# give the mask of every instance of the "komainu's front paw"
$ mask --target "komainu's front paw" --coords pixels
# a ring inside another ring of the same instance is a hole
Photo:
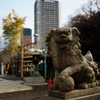
[[[75,83],[74,85],[74,81],[72,77],[68,76],[69,77],[59,77],[58,80],[58,86],[61,91],[66,92],[71,90],[74,89]]]
[[[61,75],[59,75],[58,78],[59,81],[63,82],[66,78],[65,76]]]

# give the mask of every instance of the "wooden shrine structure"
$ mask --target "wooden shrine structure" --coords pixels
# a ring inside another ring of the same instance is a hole
[[[34,71],[34,67],[35,65],[33,63],[33,55],[32,55],[36,50],[36,43],[31,43],[20,47],[21,51],[21,76],[23,79],[23,72],[26,71]],[[33,51],[29,50],[32,49],[33,49]],[[28,69],[27,70],[27,68],[28,68]]]

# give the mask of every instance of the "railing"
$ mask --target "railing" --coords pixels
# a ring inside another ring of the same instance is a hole
[[[32,59],[33,57],[34,56],[30,55],[36,51],[36,43],[31,43],[20,47],[21,49],[21,76],[23,79],[23,71],[34,71],[34,66],[36,65],[34,65],[32,60],[34,59]],[[34,51],[29,51],[29,49],[32,49],[33,47]],[[30,65],[30,63],[31,63],[31,64]]]

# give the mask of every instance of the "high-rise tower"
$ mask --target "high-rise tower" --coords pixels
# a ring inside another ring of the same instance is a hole
[[[36,0],[35,3],[34,19],[34,27],[35,33],[33,34],[38,34],[38,37],[35,37],[35,41],[37,41],[37,48],[40,49],[44,48],[45,42],[45,38],[52,28],[59,28],[59,2],[55,0]]]

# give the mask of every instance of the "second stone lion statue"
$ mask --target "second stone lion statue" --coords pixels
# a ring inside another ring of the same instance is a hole
[[[85,89],[94,87],[98,85],[96,78],[99,74],[98,68],[97,64],[93,61],[93,58],[91,53],[89,50],[88,53],[84,56],[83,57],[81,50],[81,46],[79,42],[79,35],[80,33],[77,28],[73,27],[75,28],[61,28],[54,30],[52,30],[49,34],[50,39],[49,43],[51,51],[50,52],[51,56],[53,60],[53,64],[55,69],[55,83],[52,87],[51,85],[51,89],[59,89],[61,91],[69,91],[75,88],[80,88]]]

